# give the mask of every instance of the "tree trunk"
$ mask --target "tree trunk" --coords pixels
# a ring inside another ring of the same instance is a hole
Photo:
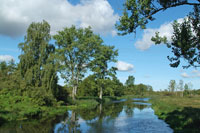
[[[77,126],[76,123],[76,114],[73,110],[72,112],[71,117],[71,131],[70,132],[76,133],[76,129],[77,131],[76,126]]]
[[[101,86],[100,91],[99,97],[102,101],[102,98],[103,90]]]
[[[76,100],[75,95],[76,97],[77,88],[76,84],[74,87],[73,85],[72,94],[72,99],[75,100]]]
[[[102,113],[102,102],[99,106],[100,114]]]

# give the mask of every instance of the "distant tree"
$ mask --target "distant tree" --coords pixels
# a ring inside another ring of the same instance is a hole
[[[153,92],[153,87],[150,85],[146,85],[147,87],[147,91],[152,92]]]
[[[184,92],[187,96],[189,93],[189,87],[187,83],[184,85]]]
[[[126,86],[129,87],[133,87],[134,86],[135,78],[134,76],[128,76],[128,78],[125,83]]]
[[[22,80],[21,86],[20,86],[23,90],[24,91],[29,90],[29,93],[33,89],[34,93],[28,95],[32,96],[37,96],[39,100],[39,98],[43,97],[42,99],[47,102],[48,102],[48,98],[52,99],[53,95],[56,95],[57,89],[57,83],[58,79],[55,67],[55,62],[53,56],[55,49],[53,45],[49,44],[50,38],[51,40],[50,29],[50,25],[45,21],[37,23],[32,22],[27,30],[27,34],[24,38],[24,42],[19,44],[19,47],[22,53],[19,57],[20,61],[19,64],[19,68]]]
[[[169,92],[174,92],[176,88],[176,81],[174,80],[170,80],[169,87],[168,85]]]
[[[192,90],[193,86],[191,82],[190,82],[184,85],[184,94],[187,95],[191,95],[192,97]]]
[[[189,14],[187,18],[181,23],[174,22],[173,27],[174,31],[171,42],[167,42],[167,41],[166,37],[160,37],[158,32],[152,39],[156,44],[165,43],[168,47],[172,49],[172,53],[174,53],[174,57],[170,57],[168,56],[169,61],[171,62],[170,65],[172,67],[178,67],[182,58],[188,62],[188,65],[182,67],[187,68],[191,66],[199,67],[200,61],[199,54],[200,50],[199,46],[200,38],[200,5],[200,1],[198,0],[191,1],[187,0],[126,0],[124,4],[124,10],[122,15],[119,20],[120,21],[117,25],[116,23],[116,28],[120,31],[119,35],[125,35],[131,33],[136,33],[136,29],[140,27],[142,29],[146,29],[146,25],[151,21],[155,20],[154,16],[160,12],[172,8],[186,5],[194,7],[194,11]]]
[[[189,92],[189,93],[192,97],[192,93],[193,85],[190,81],[188,84]]]
[[[135,88],[137,91],[139,95],[144,95],[147,91],[147,86],[146,85],[141,83],[142,84],[139,84],[135,86],[137,88]]]
[[[183,97],[184,84],[183,80],[180,80],[178,86],[179,91],[180,90],[182,95],[181,96]]]

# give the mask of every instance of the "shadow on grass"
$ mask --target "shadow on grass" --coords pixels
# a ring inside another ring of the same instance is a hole
[[[198,108],[186,107],[181,110],[176,110],[172,112],[165,114],[160,114],[162,115],[166,115],[165,121],[172,127],[170,128],[173,128],[175,132],[200,132],[200,109]]]

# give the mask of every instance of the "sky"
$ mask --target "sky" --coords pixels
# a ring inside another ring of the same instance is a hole
[[[165,35],[170,41],[170,36],[174,33],[171,24],[174,20],[181,22],[193,8],[189,6],[185,6],[169,9],[163,12],[160,12],[154,16],[157,19],[148,24],[146,30],[137,29],[137,33],[124,36],[118,36],[115,26],[122,14],[124,0],[0,0],[0,61],[7,61],[14,59],[18,64],[19,60],[18,57],[21,53],[18,47],[18,44],[24,41],[24,37],[27,28],[31,22],[40,22],[45,19],[51,26],[51,34],[54,35],[57,31],[61,30],[65,27],[69,27],[73,25],[83,28],[91,26],[93,31],[101,37],[106,45],[114,45],[116,49],[118,49],[119,54],[117,58],[118,62],[116,63],[111,63],[110,66],[118,67],[117,76],[123,84],[127,79],[129,75],[133,75],[135,78],[135,84],[141,83],[151,85],[155,91],[167,89],[170,80],[176,80],[177,84],[181,79],[186,83],[193,83],[193,89],[200,89],[200,72],[199,68],[195,69],[196,68],[183,69],[181,66],[177,68],[170,68],[167,56],[172,56],[171,50],[164,45],[154,45],[150,38],[156,33],[154,32],[159,31],[161,36]],[[58,83],[64,84],[62,78]]]

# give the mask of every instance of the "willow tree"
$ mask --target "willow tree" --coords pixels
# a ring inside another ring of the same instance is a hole
[[[19,47],[21,51],[21,55],[19,57],[20,60],[19,65],[20,72],[22,79],[23,83],[22,81],[21,87],[25,89],[25,90],[30,89],[34,90],[39,88],[39,90],[43,90],[43,92],[51,94],[56,92],[57,84],[57,80],[58,80],[56,72],[55,67],[54,59],[52,58],[53,52],[54,54],[55,49],[53,45],[49,44],[50,38],[51,40],[50,29],[50,25],[45,21],[37,23],[34,22],[29,26],[27,30],[27,34],[24,38],[24,42],[19,44]]]
[[[94,60],[94,55],[97,47],[102,44],[102,39],[97,35],[96,35],[92,32],[91,28],[84,28],[86,29],[81,28],[77,28],[73,26],[69,28],[64,28],[64,30],[58,32],[58,34],[54,36],[55,42],[55,43],[58,47],[56,51],[57,59],[59,63],[59,68],[61,75],[62,78],[64,78],[66,83],[72,87],[72,97],[75,101],[75,97],[77,93],[77,88],[80,81],[82,79],[89,68],[91,61]]]
[[[179,23],[175,22],[173,25],[174,33],[172,37],[172,42],[168,42],[165,37],[160,37],[158,33],[152,39],[156,44],[165,43],[168,47],[172,49],[172,53],[174,54],[174,57],[168,57],[169,61],[171,62],[170,65],[172,67],[178,67],[182,58],[186,60],[188,63],[188,65],[182,67],[187,68],[191,66],[198,67],[200,66],[200,49],[199,44],[200,46],[200,39],[199,41],[200,35],[200,0],[145,0],[126,0],[124,4],[124,11],[121,17],[120,18],[119,23],[115,25],[119,31],[119,35],[125,35],[131,33],[136,33],[137,28],[146,29],[146,25],[150,22],[154,20],[155,20],[155,15],[160,12],[168,9],[182,6],[186,5],[194,7],[194,11],[190,13],[189,14],[187,18],[183,23]]]

